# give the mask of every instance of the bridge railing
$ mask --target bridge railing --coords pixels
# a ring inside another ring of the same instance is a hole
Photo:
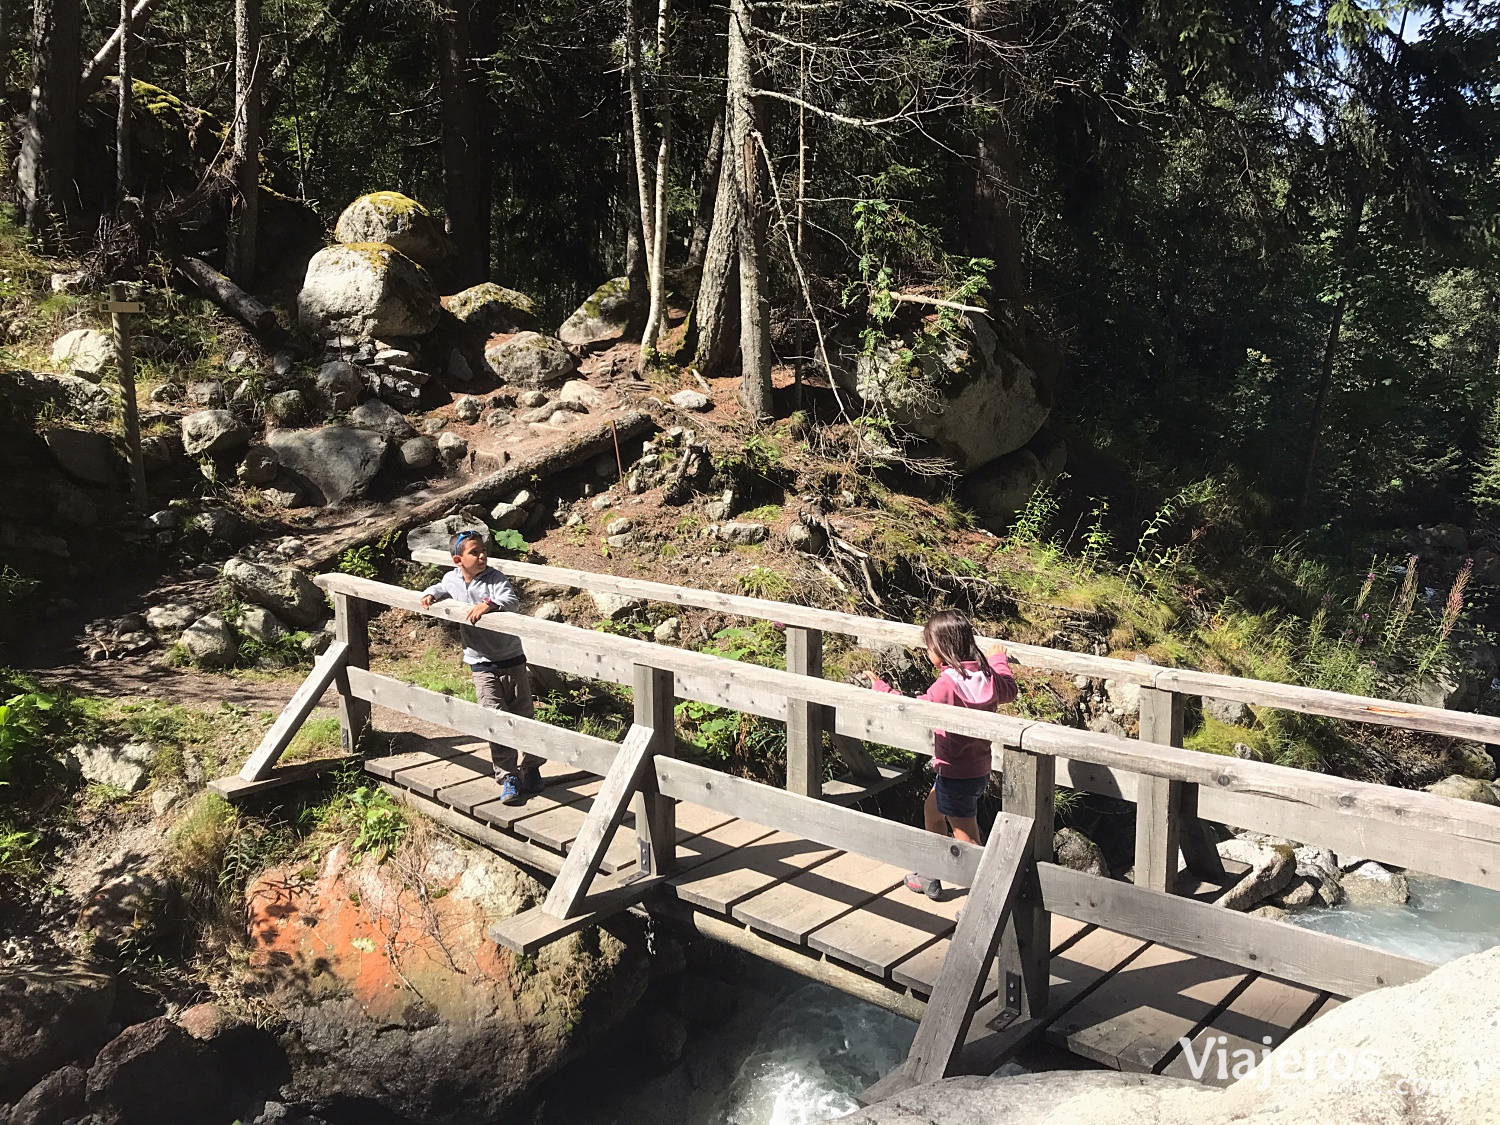
[[[1401,821],[1413,831],[1386,833],[1373,842],[1347,816],[1343,798],[1375,800],[1345,792],[1332,804],[1301,803],[1281,794],[1275,802],[1258,801],[1256,791],[1130,768],[1069,753],[1061,744],[1053,753],[1056,784],[1124,799],[1137,805],[1135,883],[1163,891],[1171,888],[1179,876],[1179,854],[1200,878],[1217,878],[1224,872],[1200,821],[1216,821],[1287,838],[1315,841],[1333,850],[1424,871],[1437,870],[1452,878],[1500,888],[1500,857],[1489,850],[1455,857],[1442,817]],[[1172,668],[1004,641],[1010,654],[1025,667],[1134,684],[1141,690],[1140,741],[1163,747],[1182,747],[1186,698],[1198,695],[1335,718],[1500,744],[1500,718],[1291,685]],[[491,563],[513,578],[704,609],[786,625],[788,671],[821,678],[823,633],[841,634],[861,640],[921,647],[921,626],[762,599],[558,567],[504,560]],[[841,720],[819,701],[800,697],[772,717],[788,723],[787,786],[793,792],[819,796],[825,729],[858,780],[877,780],[879,773],[858,740],[864,739],[931,755],[931,727],[889,724],[882,735],[861,734],[847,712]],[[451,556],[441,550],[417,550],[412,560],[431,565],[452,566]],[[1228,769],[1227,759],[1209,755],[1198,758]],[[1003,642],[1003,638],[980,638],[983,645]]]
[[[1002,969],[1024,980],[1024,1008],[1045,1011],[1051,912],[1346,996],[1423,976],[1432,966],[1342,939],[1212,906],[1141,881],[1134,885],[1071,871],[1051,863],[1054,782],[1115,790],[1138,801],[1141,820],[1166,820],[1154,794],[1165,794],[1166,804],[1237,824],[1500,890],[1500,808],[1233,758],[882,694],[816,677],[515,614],[481,617],[477,627],[521,637],[529,662],[572,675],[627,685],[634,690],[635,728],[655,734],[634,752],[653,765],[631,778],[637,828],[656,874],[669,872],[676,856],[673,811],[677,799],[700,800],[707,784],[740,801],[768,789],[670,759],[674,703],[685,698],[786,722],[814,707],[834,733],[931,754],[933,732],[940,729],[991,740],[1001,761],[1003,813],[1032,821],[1029,854],[1038,878],[1009,914],[1011,937],[1000,951]],[[423,610],[416,592],[338,573],[317,578],[336,604],[338,641],[304,686],[314,700],[329,681],[339,687],[344,744],[357,749],[373,704],[394,708],[476,737],[511,744],[609,777],[624,750],[620,744],[484,708],[370,672],[365,625],[371,604],[458,623],[467,607],[443,601]],[[280,749],[266,743],[249,761],[242,776],[250,783],[271,774]],[[964,845],[945,841],[957,866],[943,876],[963,886],[971,860]],[[834,818],[833,807],[802,795],[785,793]],[[1169,835],[1154,827],[1147,835],[1157,849],[1168,845]],[[913,870],[934,859],[911,853]],[[1173,865],[1162,855],[1157,871]]]

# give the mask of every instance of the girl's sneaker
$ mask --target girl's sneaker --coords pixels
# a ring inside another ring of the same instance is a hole
[[[938,901],[942,895],[942,886],[939,879],[926,879],[914,872],[907,875],[905,879],[905,884],[907,888],[915,893],[924,894],[931,900]]]

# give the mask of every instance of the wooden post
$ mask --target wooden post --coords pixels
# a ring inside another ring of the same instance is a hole
[[[141,448],[139,418],[134,377],[133,357],[128,316],[140,311],[140,304],[128,301],[127,287],[119,282],[110,286],[109,308],[115,333],[118,363],[118,376],[121,389],[124,428],[131,481],[132,500],[138,512],[146,514],[148,501]]]
[[[1135,885],[1170,893],[1177,879],[1182,792],[1182,782],[1141,774],[1137,787],[1136,818]],[[1175,746],[1182,746],[1184,722],[1184,698],[1174,692],[1142,686],[1139,729],[1139,741]]]
[[[655,772],[649,771],[642,776],[634,807],[636,829],[641,848],[642,869],[656,875],[666,874],[675,866],[676,848],[675,801],[658,793]],[[651,756],[672,757],[675,749],[675,680],[671,671],[638,664],[634,666],[634,724],[652,729]]]
[[[335,592],[332,596],[335,613],[335,639],[347,646],[347,656],[343,666],[369,669],[368,603],[350,595]],[[340,697],[339,709],[342,747],[345,753],[355,753],[359,751],[370,722],[370,703],[352,695],[346,673],[340,668],[336,681]]]
[[[812,797],[821,797],[824,767],[823,754],[823,707],[803,699],[788,699],[786,724],[787,748],[786,789],[791,792]],[[788,672],[822,678],[822,633],[818,630],[789,626],[786,630],[786,659]]]
[[[1026,879],[1020,889],[1001,942],[999,957],[1000,983],[1005,1006],[1024,1020],[1045,1014],[1049,999],[1051,932],[1050,914],[1044,907],[1035,874],[1035,864],[1054,860],[1055,786],[1055,757],[1005,748],[1002,753],[1002,812],[1032,820],[1032,835]],[[1019,981],[1019,996],[1014,995]]]

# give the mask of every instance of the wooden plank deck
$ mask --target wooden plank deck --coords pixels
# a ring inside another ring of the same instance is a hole
[[[908,891],[899,868],[681,800],[676,808],[677,868],[658,890],[712,916],[730,918],[759,936],[856,970],[896,994],[922,999],[930,994],[942,965],[967,891],[951,887],[940,903]],[[1085,1058],[1117,1069],[1192,1077],[1180,1040],[1189,1039],[1198,1057],[1212,1037],[1225,1036],[1224,1049],[1260,1049],[1267,1035],[1276,1043],[1340,1001],[1333,996],[1053,914],[1049,1010],[1023,1028],[1008,1028],[1009,1017],[1000,1011],[996,972],[984,990],[969,1040],[988,1038],[988,1059],[1012,1040],[1039,1034]],[[602,780],[551,761],[542,770],[548,786],[516,807],[501,804],[486,751],[479,745],[435,745],[366,762],[368,772],[553,854],[563,855],[577,838]],[[640,860],[632,818],[628,813],[605,855],[600,874],[624,878]],[[1217,888],[1187,880],[1179,889],[1190,897],[1209,897]],[[1199,1080],[1218,1084],[1216,1055]],[[982,1025],[998,1012],[991,1031]]]

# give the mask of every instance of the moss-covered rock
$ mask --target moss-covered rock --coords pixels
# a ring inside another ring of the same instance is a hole
[[[626,338],[643,327],[647,309],[647,295],[633,290],[629,277],[618,277],[604,283],[565,321],[559,331],[559,338],[570,346],[590,348],[609,345]]]
[[[341,215],[335,227],[335,239],[346,245],[381,243],[389,245],[423,267],[433,269],[452,254],[451,244],[438,222],[422,204],[398,192],[383,191],[362,196],[350,204]]]
[[[391,245],[380,242],[329,246],[312,257],[298,299],[299,319],[304,330],[317,337],[349,336],[363,338],[422,337],[436,328],[442,310],[435,286],[425,269]]]
[[[487,337],[492,335],[537,330],[539,326],[536,301],[526,294],[487,281],[442,299],[442,304],[453,316],[467,327]]]
[[[511,385],[538,387],[564,381],[577,370],[577,362],[561,341],[535,332],[523,332],[496,340],[485,348],[485,361],[497,379]]]

